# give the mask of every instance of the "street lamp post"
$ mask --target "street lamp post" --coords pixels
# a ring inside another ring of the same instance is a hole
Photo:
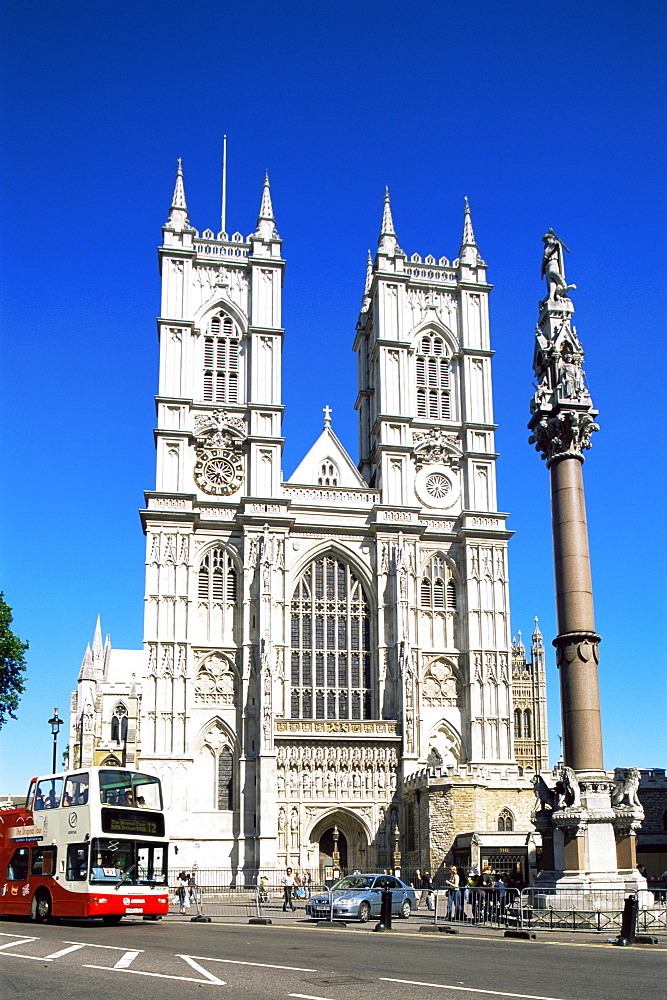
[[[60,726],[63,724],[63,720],[59,718],[58,712],[58,708],[54,708],[54,716],[48,720],[48,724],[51,726],[51,730],[53,737],[53,750],[52,773],[56,773],[57,743],[58,735]]]

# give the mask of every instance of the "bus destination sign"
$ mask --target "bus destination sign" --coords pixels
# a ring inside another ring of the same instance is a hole
[[[139,811],[108,808],[103,808],[101,819],[103,832],[119,835],[128,835],[158,837],[164,837],[164,818],[161,814],[153,815],[142,815]]]

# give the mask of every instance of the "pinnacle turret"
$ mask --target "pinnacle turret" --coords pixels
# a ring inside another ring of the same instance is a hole
[[[532,634],[532,639],[534,644],[542,644],[543,637],[539,627],[538,618],[536,615],[535,619],[535,625],[534,630]]]
[[[94,680],[95,678],[92,653],[90,644],[88,644],[83,658],[78,678],[79,682],[86,680]]]
[[[269,177],[267,171],[264,181],[261,205],[257,223],[256,235],[266,240],[279,239],[275,224],[275,219],[272,206]]]
[[[177,231],[189,230],[190,228],[188,213],[184,189],[182,165],[180,157],[177,162],[177,172],[175,186],[169,215],[166,226]]]
[[[479,253],[474,234],[469,203],[467,197],[465,197],[464,219],[462,239],[459,255],[460,261],[471,266],[476,266],[478,262]]]
[[[399,249],[392,216],[389,191],[387,186],[385,190],[383,213],[380,235],[378,241],[379,252],[384,253],[393,254]]]

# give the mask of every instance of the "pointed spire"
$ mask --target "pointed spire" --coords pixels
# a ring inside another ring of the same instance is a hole
[[[92,650],[95,657],[97,657],[101,655],[103,651],[102,639],[101,622],[100,616],[98,614],[94,635]]]
[[[257,224],[256,234],[266,240],[274,239],[278,238],[273,211],[270,190],[268,170],[265,175],[261,204]]]
[[[169,217],[167,221],[166,226],[177,231],[182,231],[190,228],[188,213],[185,195],[183,179],[182,163],[181,158],[178,158],[176,179]]]
[[[459,256],[461,262],[470,266],[476,266],[478,262],[479,254],[474,234],[469,203],[467,197],[465,197],[464,219],[462,239]]]
[[[532,639],[534,644],[541,644],[543,639],[541,631],[539,627],[538,618],[539,617],[535,616],[535,627],[532,635]]]
[[[394,227],[391,209],[389,190],[386,186],[385,191],[383,213],[380,235],[378,241],[380,252],[392,254],[399,248]]]
[[[88,644],[82,662],[78,678],[79,682],[86,680],[94,680],[94,671],[92,654],[90,644]]]

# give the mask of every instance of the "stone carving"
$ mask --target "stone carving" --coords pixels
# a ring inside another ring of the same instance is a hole
[[[576,284],[568,285],[566,281],[564,264],[563,251],[570,253],[567,248],[551,228],[542,238],[544,245],[544,250],[541,269],[542,276],[546,278],[547,286],[547,298],[560,299],[567,298],[568,291],[576,289]]]
[[[541,774],[536,774],[532,780],[533,789],[538,802],[537,812],[542,812],[554,809],[556,800],[556,792],[547,783]]]
[[[236,691],[235,674],[230,661],[217,652],[208,657],[199,667],[195,680],[195,703],[202,705],[224,705],[231,706],[235,704],[235,695]]]
[[[434,428],[428,431],[415,432],[413,436],[415,469],[419,471],[423,466],[435,463],[451,467],[454,471],[458,469],[463,454],[456,434],[446,434],[441,428]]]
[[[620,807],[626,806],[642,808],[638,795],[638,790],[640,782],[640,771],[634,766],[630,766],[627,770],[625,777],[620,781],[615,783],[611,793],[612,806]]]
[[[446,706],[456,706],[458,702],[458,695],[456,679],[450,665],[441,659],[429,665],[424,678],[422,689],[422,700],[425,707]]]
[[[567,765],[562,765],[560,772],[560,779],[556,785],[556,792],[558,797],[557,804],[557,808],[579,808],[581,805],[581,797],[579,783],[575,771]]]
[[[542,457],[549,463],[556,458],[569,456],[582,457],[582,451],[591,448],[591,435],[600,428],[589,411],[565,411],[549,417],[543,416],[532,428],[532,433],[529,439],[529,444],[535,444],[537,450],[542,453]]]
[[[398,756],[394,749],[385,747],[365,748],[363,755],[361,748],[346,746],[329,747],[325,754],[325,748],[299,745],[287,747],[278,746],[276,762],[277,776],[276,782],[279,795],[288,794],[292,800],[310,798],[314,789],[316,794],[326,794],[329,798],[350,799],[373,799],[386,797],[386,790],[395,788]]]

